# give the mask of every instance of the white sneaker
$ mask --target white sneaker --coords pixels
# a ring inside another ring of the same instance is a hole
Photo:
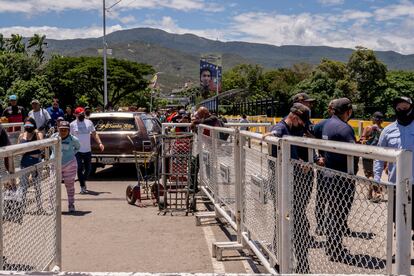
[[[87,194],[87,192],[86,185],[85,187],[81,187],[80,195],[81,194]]]
[[[70,213],[74,213],[76,210],[74,205],[72,204],[68,206],[68,210]]]

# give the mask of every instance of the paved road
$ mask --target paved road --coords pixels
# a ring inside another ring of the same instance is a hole
[[[227,261],[219,263],[211,259],[211,240],[228,241],[226,234],[232,236],[232,231],[226,227],[221,228],[216,221],[200,227],[195,227],[195,217],[177,214],[173,216],[168,215],[164,216],[158,215],[156,207],[138,208],[127,204],[125,198],[125,189],[128,184],[135,182],[135,166],[123,166],[118,168],[109,168],[99,172],[88,184],[88,188],[92,192],[88,195],[79,195],[79,183],[76,183],[76,204],[77,212],[73,216],[65,212],[62,220],[63,228],[63,271],[73,271],[144,272],[165,272],[244,273],[252,269],[237,252],[229,252]],[[67,211],[66,192],[62,184],[62,210]],[[203,204],[200,209],[206,208]]]

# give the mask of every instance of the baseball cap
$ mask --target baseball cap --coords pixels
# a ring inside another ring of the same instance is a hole
[[[333,109],[339,112],[344,112],[348,110],[352,109],[352,102],[347,98],[340,98],[336,100],[335,100],[333,104]]]
[[[70,123],[67,121],[62,121],[61,123],[60,121],[59,129],[70,129]]]
[[[77,107],[74,112],[75,115],[80,115],[78,114],[84,113],[85,109],[84,111],[84,108],[80,107]]]
[[[9,100],[17,100],[17,96],[15,95],[10,95],[9,98]]]
[[[29,121],[25,123],[24,126],[25,127],[34,127],[34,125]]]
[[[311,102],[316,100],[312,98],[310,98],[310,97],[307,93],[302,92],[297,94],[292,97],[292,102],[294,103],[302,101],[304,101]]]
[[[31,102],[31,104],[40,104],[40,103],[37,99],[33,99]]]
[[[411,106],[413,103],[411,99],[411,98],[403,96],[399,97],[398,97],[393,100],[393,104],[394,108],[396,107],[398,103],[402,102],[406,102],[410,104]]]
[[[384,119],[384,116],[382,112],[376,111],[378,112],[373,113],[372,119],[373,117],[373,119],[382,120]]]
[[[290,112],[298,116],[303,122],[307,122],[309,120],[310,110],[308,107],[300,103],[294,103],[290,110]]]
[[[63,117],[59,117],[55,120],[58,121],[64,121],[64,118]]]

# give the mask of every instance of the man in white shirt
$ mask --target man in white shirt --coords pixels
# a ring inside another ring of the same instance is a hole
[[[32,110],[28,113],[30,114],[27,115],[35,120],[37,129],[45,135],[46,133],[50,127],[50,122],[51,118],[49,114],[45,109],[41,108],[40,102],[36,99],[31,100]]]
[[[80,142],[80,148],[76,155],[78,165],[78,169],[77,173],[81,188],[81,194],[86,194],[87,192],[86,181],[88,177],[91,170],[91,135],[99,145],[100,150],[104,152],[104,146],[101,141],[97,133],[93,124],[89,119],[85,119],[85,111],[83,107],[79,107],[75,109],[74,115],[77,119],[70,124],[70,133],[78,138]]]

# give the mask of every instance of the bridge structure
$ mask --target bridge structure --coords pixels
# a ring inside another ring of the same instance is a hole
[[[198,161],[198,182],[202,195],[207,198],[212,211],[195,213],[195,224],[201,227],[210,219],[217,219],[230,225],[235,234],[233,239],[214,242],[211,246],[211,257],[221,262],[226,251],[248,250],[263,268],[263,272],[274,274],[308,273],[317,274],[371,274],[384,275],[413,273],[411,262],[412,249],[411,228],[412,153],[408,151],[295,137],[265,137],[259,133],[238,130],[244,124],[230,123],[224,128],[200,125],[196,133],[192,134],[192,154]],[[0,228],[0,263],[5,271],[58,271],[62,269],[60,154],[48,154],[42,162],[26,169],[2,168],[0,196],[0,212],[3,218]],[[397,183],[391,183],[384,179],[379,182],[366,178],[355,161],[365,158],[397,164]],[[28,145],[14,145],[0,149],[0,159],[17,160],[23,153],[38,149],[60,153],[60,140],[55,138]],[[322,167],[313,162],[315,154],[325,151],[341,154],[347,157],[347,167],[344,173]],[[367,197],[367,191],[372,184],[382,187],[383,197],[380,202],[372,202]],[[292,159],[291,147],[303,147],[308,153],[308,161]],[[190,125],[163,124],[163,131],[179,126],[186,127]],[[268,128],[268,123],[247,126]],[[174,156],[170,156],[169,164],[174,164]],[[45,212],[39,215],[39,206]]]

